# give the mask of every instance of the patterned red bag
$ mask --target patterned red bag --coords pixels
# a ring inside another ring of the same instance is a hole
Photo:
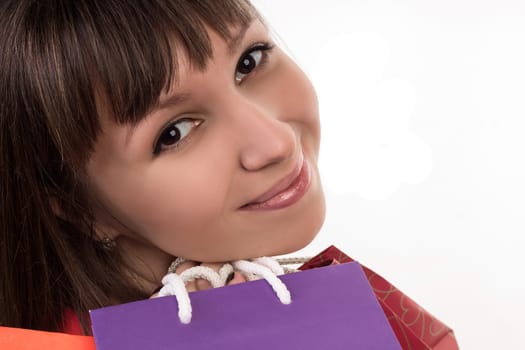
[[[361,265],[366,276],[399,342],[404,350],[458,350],[459,348],[452,330],[437,319],[383,278],[365,266]],[[335,264],[351,262],[355,261],[334,246],[331,246],[301,266],[299,269],[304,270]]]

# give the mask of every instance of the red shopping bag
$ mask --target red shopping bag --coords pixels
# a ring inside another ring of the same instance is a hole
[[[400,291],[385,279],[366,267],[362,266],[364,272],[398,340],[404,350],[459,350],[458,346],[452,330]],[[353,262],[354,260],[342,252],[334,246],[331,246],[301,266],[299,270],[308,270],[314,268],[335,264]]]

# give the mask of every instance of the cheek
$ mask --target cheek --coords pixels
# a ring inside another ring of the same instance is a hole
[[[296,92],[290,95],[289,108],[293,110],[295,117],[296,118],[291,121],[296,123],[302,132],[305,144],[305,147],[311,148],[311,152],[317,155],[319,151],[320,143],[320,129],[319,110],[317,96],[313,87],[310,81],[302,71],[298,67],[294,65],[294,79],[290,79],[290,90]]]
[[[318,128],[319,124],[319,115],[317,95],[310,81],[304,73],[291,61],[289,64],[288,76],[285,78],[287,83],[287,89],[289,92],[286,96],[287,107],[291,109],[296,117],[296,120],[305,124],[312,128]]]
[[[199,232],[204,232],[203,228],[215,222],[227,206],[227,195],[223,175],[204,161],[186,170],[179,168],[173,169],[167,163],[165,167],[154,167],[137,182],[135,198],[141,198],[140,202],[133,206],[128,206],[125,217],[130,217],[139,233],[159,246],[166,247],[173,246],[172,242],[183,243],[179,240],[198,238]]]
[[[295,125],[299,130],[304,140],[315,154],[318,152],[320,135],[319,112],[317,96],[315,91],[310,81],[301,69],[287,56],[283,56],[282,62],[274,72],[266,78],[264,89],[258,90],[259,95],[264,97],[267,105],[273,106],[280,120]]]
[[[228,159],[233,159],[230,154],[231,150],[206,143],[193,148],[187,153],[166,153],[149,166],[120,171],[119,181],[114,181],[112,186],[105,186],[107,202],[111,204],[111,212],[130,229],[129,234],[138,235],[175,256],[180,252],[192,251],[206,243],[211,245],[210,228],[214,228],[213,232],[219,231],[224,224],[225,213],[229,212],[236,204],[231,195],[232,182],[234,178],[233,167]]]

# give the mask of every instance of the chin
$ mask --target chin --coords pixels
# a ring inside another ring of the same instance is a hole
[[[193,260],[205,262],[230,261],[255,258],[265,256],[275,256],[288,254],[299,250],[305,247],[312,242],[319,232],[324,222],[325,216],[325,202],[323,193],[321,188],[318,184],[316,190],[308,199],[309,204],[301,208],[297,214],[278,224],[273,223],[263,229],[259,227],[252,232],[245,232],[241,239],[238,237],[227,239],[212,245],[207,245],[207,250],[200,248],[198,256],[190,256]]]
[[[286,245],[279,248],[273,255],[280,255],[289,254],[297,251],[306,247],[312,242],[319,232],[321,228],[322,224],[324,220],[321,220],[320,223],[310,230],[305,229],[301,234],[297,236],[297,238],[290,242]]]
[[[303,215],[309,219],[307,220],[299,220],[298,225],[287,230],[288,239],[277,242],[272,242],[269,245],[270,249],[259,256],[272,256],[288,254],[299,250],[305,247],[312,242],[319,232],[324,222],[325,216],[325,204],[324,197],[321,191],[320,195],[320,199],[317,204],[315,210],[309,211],[310,213]]]

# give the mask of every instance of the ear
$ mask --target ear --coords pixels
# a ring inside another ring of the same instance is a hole
[[[105,242],[112,242],[112,244],[122,235],[126,233],[129,229],[114,216],[104,207],[99,203],[94,203],[93,207],[94,225],[94,232],[98,240]]]
[[[95,236],[94,238],[104,243],[104,245],[109,245],[113,244],[123,231],[125,233],[125,227],[104,208],[98,202],[92,202],[90,206],[93,208],[93,215],[94,221],[93,228]],[[49,195],[49,204],[52,211],[55,216],[65,221],[73,222],[78,219],[73,218],[67,214],[67,210],[64,210],[63,204],[55,195]]]

